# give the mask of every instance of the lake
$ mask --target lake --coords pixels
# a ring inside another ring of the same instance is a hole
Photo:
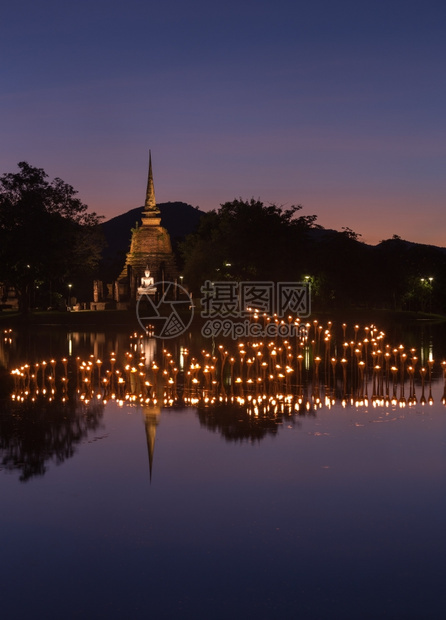
[[[384,365],[384,338],[369,353],[367,369],[353,365],[367,355],[359,337],[344,349],[341,335],[330,344],[303,345],[300,371],[295,350],[288,380],[283,342],[261,351],[244,342],[243,362],[237,357],[232,364],[217,343],[206,352],[193,349],[194,336],[164,343],[119,331],[67,331],[53,327],[4,334],[0,348],[0,363],[10,371],[29,366],[8,385],[0,413],[1,555],[1,610],[4,618],[261,618],[347,618],[442,619],[446,603],[444,551],[446,544],[446,414],[442,365],[444,348],[443,327],[427,324],[407,328],[404,353],[396,340],[389,349],[388,367]],[[193,359],[200,368],[187,375]],[[271,360],[285,372],[275,374]],[[263,375],[261,359],[269,364]]]

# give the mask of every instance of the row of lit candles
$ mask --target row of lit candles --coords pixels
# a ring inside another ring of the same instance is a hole
[[[189,365],[184,368],[184,389],[186,394],[201,389],[208,393],[224,391],[226,382],[233,396],[234,387],[256,389],[265,392],[267,384],[273,390],[287,393],[292,389],[291,376],[295,377],[294,386],[302,386],[304,382],[303,372],[304,348],[310,346],[307,341],[298,342],[294,348],[286,339],[279,346],[274,342],[241,342],[237,344],[239,374],[235,373],[236,357],[230,355],[224,344],[218,347],[220,359],[206,350],[202,350],[203,364],[198,363],[197,358],[191,358]],[[333,357],[329,359],[325,369],[326,380],[332,378],[335,385],[337,363],[341,365],[345,394],[348,364],[357,361],[351,368],[359,373],[360,385],[364,385],[365,373],[371,365],[373,380],[382,386],[386,383],[387,391],[390,375],[395,386],[398,380],[403,384],[407,373],[411,384],[409,398],[414,399],[414,376],[418,359],[413,348],[408,356],[402,345],[394,349],[383,341],[384,333],[373,326],[363,328],[366,335],[361,341],[359,335],[359,326],[354,325],[354,340],[343,342],[343,357],[339,360]],[[110,355],[110,368],[102,372],[103,361],[92,356],[87,360],[75,359],[78,390],[93,389],[94,382],[100,385],[105,393],[114,393],[115,388],[122,393],[138,394],[143,398],[150,398],[157,390],[158,372],[162,379],[163,387],[176,394],[179,369],[169,350],[163,350],[162,372],[155,362],[151,362],[151,381],[144,356],[140,351],[139,362],[135,363],[131,352],[125,353],[126,363],[123,370],[115,369],[116,359],[115,352]],[[27,364],[12,371],[15,381],[15,389],[24,392],[47,391],[46,382],[51,393],[55,394],[56,360],[52,359],[31,366]],[[313,329],[316,338],[324,332],[324,339],[331,338],[332,323],[328,322],[326,330],[314,320]],[[430,384],[434,361],[429,359],[427,367],[419,368],[423,391],[426,373]],[[313,359],[313,382],[319,383],[319,370],[322,360],[317,354]],[[64,370],[61,380],[66,393],[68,380],[68,360],[64,357],[61,362]],[[142,340],[144,336],[134,333],[132,339]],[[446,378],[446,360],[441,364]],[[183,358],[187,359],[189,352],[183,349]],[[346,324],[343,324],[343,335],[346,339]],[[378,396],[382,396],[383,389],[378,389]],[[243,388],[239,394],[243,398]],[[367,363],[370,358],[372,365]]]

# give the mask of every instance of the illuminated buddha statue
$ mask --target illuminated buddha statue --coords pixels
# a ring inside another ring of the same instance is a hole
[[[150,271],[147,266],[143,274],[145,275],[141,277],[141,285],[138,289],[138,295],[154,295],[156,292],[156,288],[154,285],[154,278],[150,275]]]

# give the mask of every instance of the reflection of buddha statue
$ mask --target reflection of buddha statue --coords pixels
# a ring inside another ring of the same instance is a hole
[[[154,278],[150,275],[150,271],[147,266],[143,274],[145,275],[141,277],[141,285],[138,289],[138,295],[152,295],[156,293],[156,288],[154,285]]]

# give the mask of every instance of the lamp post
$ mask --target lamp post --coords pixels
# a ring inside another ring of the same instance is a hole
[[[429,303],[429,311],[431,314],[432,310],[432,299],[433,283],[434,279],[433,277],[429,277],[427,278],[421,278],[421,283],[424,290],[427,294]],[[424,311],[424,299],[422,299],[422,308]]]
[[[73,285],[71,283],[67,285],[68,287],[67,307],[68,310],[70,310],[71,300],[71,290]]]

